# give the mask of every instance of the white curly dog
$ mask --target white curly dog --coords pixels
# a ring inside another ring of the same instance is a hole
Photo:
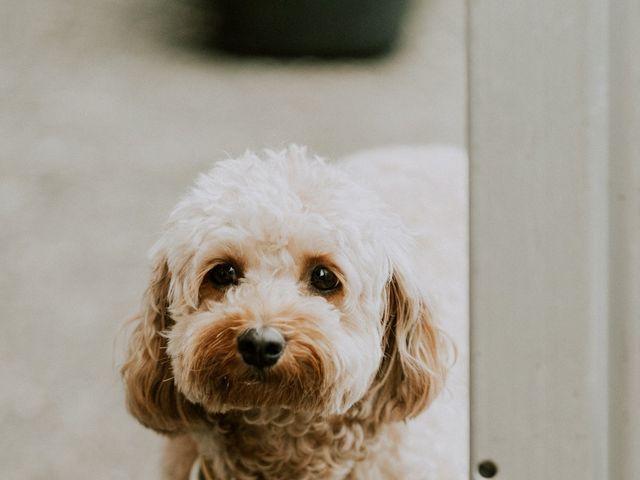
[[[458,343],[465,340],[460,318],[465,316],[464,306],[446,306],[446,301],[466,302],[464,281],[442,271],[452,267],[459,277],[466,260],[448,259],[448,255],[464,255],[464,226],[451,226],[452,221],[463,222],[464,154],[444,148],[394,150],[367,154],[338,165],[308,155],[305,148],[293,146],[279,152],[267,152],[262,159],[249,152],[239,159],[217,162],[211,171],[199,177],[191,190],[175,207],[152,254],[153,268],[143,307],[135,318],[127,359],[122,369],[130,412],[144,425],[168,436],[163,475],[168,479],[206,478],[210,479],[360,479],[465,478],[466,452],[464,433],[466,390],[453,386],[447,390],[465,398],[428,410],[436,413],[413,420],[430,405],[443,388],[452,355],[448,338],[432,319],[423,293],[425,283],[445,282],[439,314],[454,312],[451,333]],[[417,234],[420,249],[434,252],[415,254],[414,241],[398,215],[380,197],[392,204],[410,205],[404,215],[414,227],[421,223],[427,227]],[[408,155],[422,160],[403,161]],[[464,369],[455,376],[463,380]]]

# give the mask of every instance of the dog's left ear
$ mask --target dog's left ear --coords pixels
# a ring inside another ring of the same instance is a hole
[[[385,288],[386,304],[383,318],[384,338],[384,358],[372,389],[374,414],[381,422],[405,420],[414,417],[424,410],[439,393],[444,385],[451,346],[449,339],[432,321],[428,308],[419,287],[409,272],[395,265],[390,279]]]

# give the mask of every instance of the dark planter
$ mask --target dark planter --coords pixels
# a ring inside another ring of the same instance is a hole
[[[397,37],[407,0],[216,0],[220,23],[219,28],[219,43],[223,48],[240,53],[295,56],[302,55],[335,56],[352,56],[371,55],[389,50]]]

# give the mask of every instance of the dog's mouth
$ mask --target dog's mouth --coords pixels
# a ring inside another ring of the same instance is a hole
[[[246,375],[240,381],[248,386],[253,385],[259,388],[261,385],[278,383],[277,375],[272,368],[263,369],[251,367],[247,369]]]
[[[283,386],[282,382],[273,372],[257,371],[253,371],[244,376],[236,380],[234,383],[240,388],[244,390],[254,390],[256,393],[261,391],[267,393],[269,389],[276,388],[282,388]],[[228,393],[233,390],[232,384],[228,381],[224,383],[224,385]]]

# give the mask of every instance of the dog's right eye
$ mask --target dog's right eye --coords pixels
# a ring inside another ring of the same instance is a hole
[[[206,280],[218,287],[225,287],[231,285],[236,285],[240,276],[238,269],[234,265],[227,263],[223,263],[215,266],[206,274]]]

